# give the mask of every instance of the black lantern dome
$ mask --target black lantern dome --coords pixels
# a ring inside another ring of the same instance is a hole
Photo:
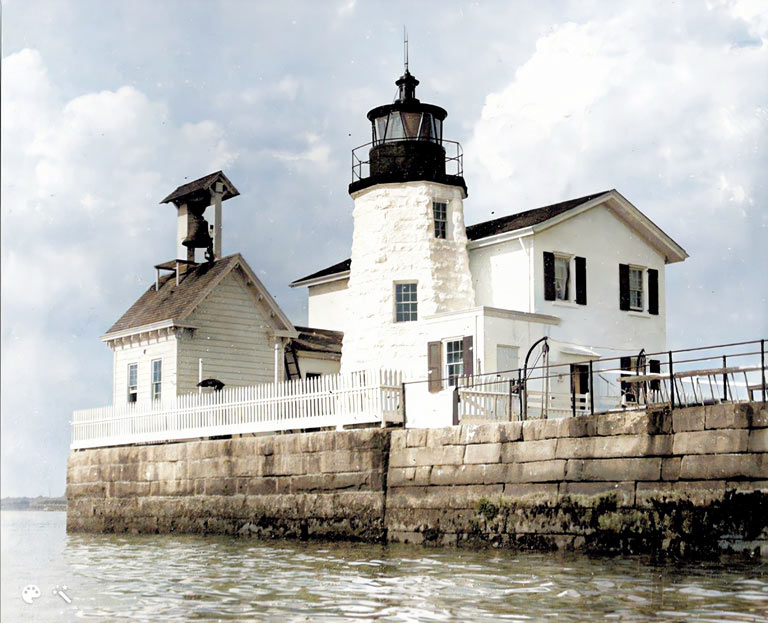
[[[368,112],[367,116],[372,125],[372,142],[357,148],[353,152],[353,179],[348,192],[353,193],[376,184],[413,181],[432,181],[461,186],[466,194],[466,185],[463,178],[461,147],[457,142],[443,140],[443,123],[447,115],[446,110],[438,106],[422,103],[414,94],[419,81],[406,69],[404,74],[395,82],[398,87],[398,97],[393,103],[377,107]],[[369,149],[367,162],[357,155],[363,154]],[[451,174],[446,173],[446,163],[452,165]],[[364,176],[366,164],[368,175]],[[448,155],[446,147],[452,151]]]

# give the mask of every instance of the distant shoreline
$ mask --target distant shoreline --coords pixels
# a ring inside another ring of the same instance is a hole
[[[34,498],[26,497],[9,497],[0,499],[0,511],[45,511],[54,512],[67,511],[67,502],[66,497],[45,497],[39,496]]]

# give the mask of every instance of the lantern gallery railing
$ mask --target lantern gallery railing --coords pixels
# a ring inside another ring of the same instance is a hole
[[[348,425],[402,423],[402,373],[380,369],[346,374],[242,387],[229,387],[213,393],[180,395],[167,402],[155,401],[74,411],[72,423],[72,449],[189,439],[236,434],[329,428],[341,428]]]
[[[413,141],[418,141],[438,142],[445,149],[445,171],[446,175],[463,177],[463,151],[459,142],[442,139],[438,141],[432,138],[399,138],[397,139],[388,139],[385,141],[370,142],[355,148],[352,152],[352,181],[353,183],[370,177],[370,162],[369,155],[370,149],[384,142]]]

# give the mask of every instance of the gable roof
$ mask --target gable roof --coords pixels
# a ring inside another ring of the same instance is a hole
[[[611,200],[611,207],[621,214],[627,224],[637,230],[642,230],[651,244],[664,250],[668,263],[684,260],[689,255],[673,240],[617,191],[612,189],[589,195],[467,226],[466,233],[469,241],[475,241],[526,228],[544,224],[551,220],[552,225],[580,212],[577,208],[587,209],[604,201]],[[289,286],[312,285],[341,278],[350,272],[351,266],[351,258],[292,282]]]
[[[334,276],[338,276],[342,273],[349,272],[351,265],[351,258],[349,258],[331,266],[296,280],[289,285],[292,287],[299,285],[311,285],[303,283],[316,280],[322,281],[322,278],[333,275]]]
[[[200,191],[207,191],[218,181],[223,182],[224,190],[222,201],[239,195],[239,191],[234,186],[224,173],[220,170],[187,183],[178,187],[164,199],[159,203],[164,204]]]
[[[113,334],[127,331],[166,321],[176,323],[181,322],[190,315],[226,276],[239,267],[243,272],[248,286],[255,288],[257,297],[271,313],[272,321],[276,329],[295,333],[293,326],[241,255],[237,253],[217,260],[211,264],[205,263],[199,264],[182,274],[177,285],[174,273],[161,276],[158,281],[159,289],[153,284],[110,328],[102,338],[108,338]]]

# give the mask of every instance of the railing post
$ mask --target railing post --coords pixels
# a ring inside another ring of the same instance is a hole
[[[670,389],[670,409],[674,411],[675,405],[675,387],[674,383],[673,360],[673,355],[671,349],[668,353],[668,365],[669,369]]]
[[[509,396],[508,405],[509,403],[508,410],[508,419],[510,422],[513,421],[512,414],[512,399],[513,401],[512,394],[512,380],[510,377],[508,380],[508,398]]]
[[[765,339],[761,339],[761,364],[762,386],[762,401],[766,403],[766,387],[765,366],[766,368],[765,359]]]
[[[589,382],[590,404],[590,411],[591,415],[594,415],[594,399],[593,376],[593,361],[591,358],[589,361]]]
[[[723,359],[723,370],[724,368],[723,377],[723,402],[726,402],[728,400],[727,387],[727,372],[725,371],[727,367],[727,358],[724,354]]]
[[[402,381],[401,386],[401,400],[402,410],[403,424],[403,428],[406,428],[406,383]]]
[[[520,417],[521,421],[525,421],[527,418],[527,398],[525,389],[523,386],[523,382],[522,369],[518,369],[518,389],[520,408]]]
[[[575,374],[575,370],[573,366],[571,366],[571,388],[572,410],[572,417],[576,418],[576,389]]]

